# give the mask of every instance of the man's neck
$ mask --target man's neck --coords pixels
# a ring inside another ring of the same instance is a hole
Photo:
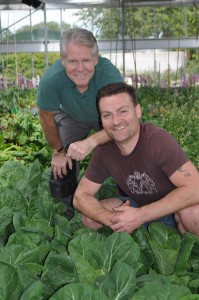
[[[84,93],[88,88],[88,86],[77,86],[76,84],[76,88],[80,93]]]

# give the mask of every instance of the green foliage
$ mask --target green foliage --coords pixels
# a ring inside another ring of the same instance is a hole
[[[73,219],[69,221],[64,217],[67,206],[55,202],[50,195],[48,184],[49,168],[43,171],[37,159],[34,163],[25,166],[18,162],[9,161],[0,166],[0,216],[1,220],[0,229],[0,299],[9,300],[16,300],[37,299],[41,300],[74,299],[82,300],[87,299],[122,299],[127,300],[150,299],[168,299],[179,300],[198,299],[199,291],[199,266],[198,262],[199,246],[199,239],[188,232],[181,237],[176,230],[159,223],[150,223],[148,230],[143,226],[131,234],[124,233],[115,233],[104,230],[94,231],[82,226],[80,215],[76,213]]]
[[[46,69],[46,58],[45,53],[17,53],[16,55],[14,54],[4,55],[0,55],[0,57],[3,62],[4,66],[6,69],[4,72],[9,81],[14,81],[16,76],[15,77],[16,66],[17,64],[17,71],[18,75],[20,75],[29,79],[32,79],[33,75],[33,70],[35,78],[38,74],[41,77]],[[58,60],[60,56],[59,53],[50,53],[49,52],[48,57],[49,66],[53,64],[54,63],[57,58]],[[32,60],[34,60],[34,71],[32,68]]]
[[[9,112],[15,113],[23,109],[27,110],[31,108],[33,106],[35,106],[36,93],[36,89],[27,89],[23,90],[17,87],[11,87],[13,88],[6,89],[2,89],[0,92],[0,117],[2,113],[11,113]]]
[[[197,36],[197,22],[198,18],[197,13],[197,7],[191,7],[141,7],[137,8],[129,5],[124,8],[124,21],[125,19],[124,33],[126,37],[135,38],[139,38],[158,37],[161,32],[163,33],[163,37],[180,37],[188,35],[189,36]],[[107,38],[105,39],[117,38],[122,33],[121,16],[121,8],[115,8],[92,8],[84,9],[76,14],[86,28],[93,28],[97,38]],[[188,30],[186,30],[185,23],[186,17],[188,21]]]
[[[175,89],[167,89],[148,87],[142,87],[137,90],[137,95],[138,99],[141,104],[143,112],[143,121],[148,121],[154,123],[170,132],[174,136],[185,152],[199,170],[199,153],[198,155],[199,143],[198,137],[199,129],[199,88],[190,87],[187,89],[183,88]]]
[[[0,91],[0,126],[1,130],[0,137],[0,165],[4,162],[11,159],[23,161],[24,163],[33,162],[37,157],[43,166],[49,165],[51,153],[50,147],[48,146],[43,134],[38,116],[38,111],[35,106],[36,93],[36,89],[26,90],[21,90],[17,88]]]

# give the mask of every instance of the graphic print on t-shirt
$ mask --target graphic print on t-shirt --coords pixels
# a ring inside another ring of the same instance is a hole
[[[134,171],[134,174],[128,176],[126,182],[128,187],[132,194],[150,194],[157,193],[157,189],[156,189],[154,181],[148,176],[145,172],[141,174],[140,172],[136,171]]]

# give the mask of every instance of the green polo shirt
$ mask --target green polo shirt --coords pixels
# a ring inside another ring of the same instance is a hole
[[[89,88],[84,93],[80,93],[76,88],[74,83],[67,75],[65,69],[62,64],[60,60],[58,60],[51,66],[48,69],[41,78],[37,94],[37,106],[46,111],[55,111],[60,109],[64,112],[68,114],[73,118],[78,121],[90,124],[98,122],[99,116],[96,107],[96,100],[97,92],[104,86],[110,83],[117,82],[122,82],[124,81],[120,73],[116,67],[107,59],[99,56],[98,65],[97,63],[95,73],[91,79],[89,84]]]

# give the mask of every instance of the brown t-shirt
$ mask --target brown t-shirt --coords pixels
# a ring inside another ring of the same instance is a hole
[[[96,183],[102,184],[106,178],[111,176],[119,187],[131,198],[140,205],[147,204],[158,200],[176,188],[169,179],[171,175],[185,163],[189,160],[185,153],[173,137],[169,133],[153,124],[146,123],[140,125],[140,136],[137,144],[132,153],[127,156],[123,156],[115,142],[111,142],[97,147],[92,157],[85,175],[88,179]]]

